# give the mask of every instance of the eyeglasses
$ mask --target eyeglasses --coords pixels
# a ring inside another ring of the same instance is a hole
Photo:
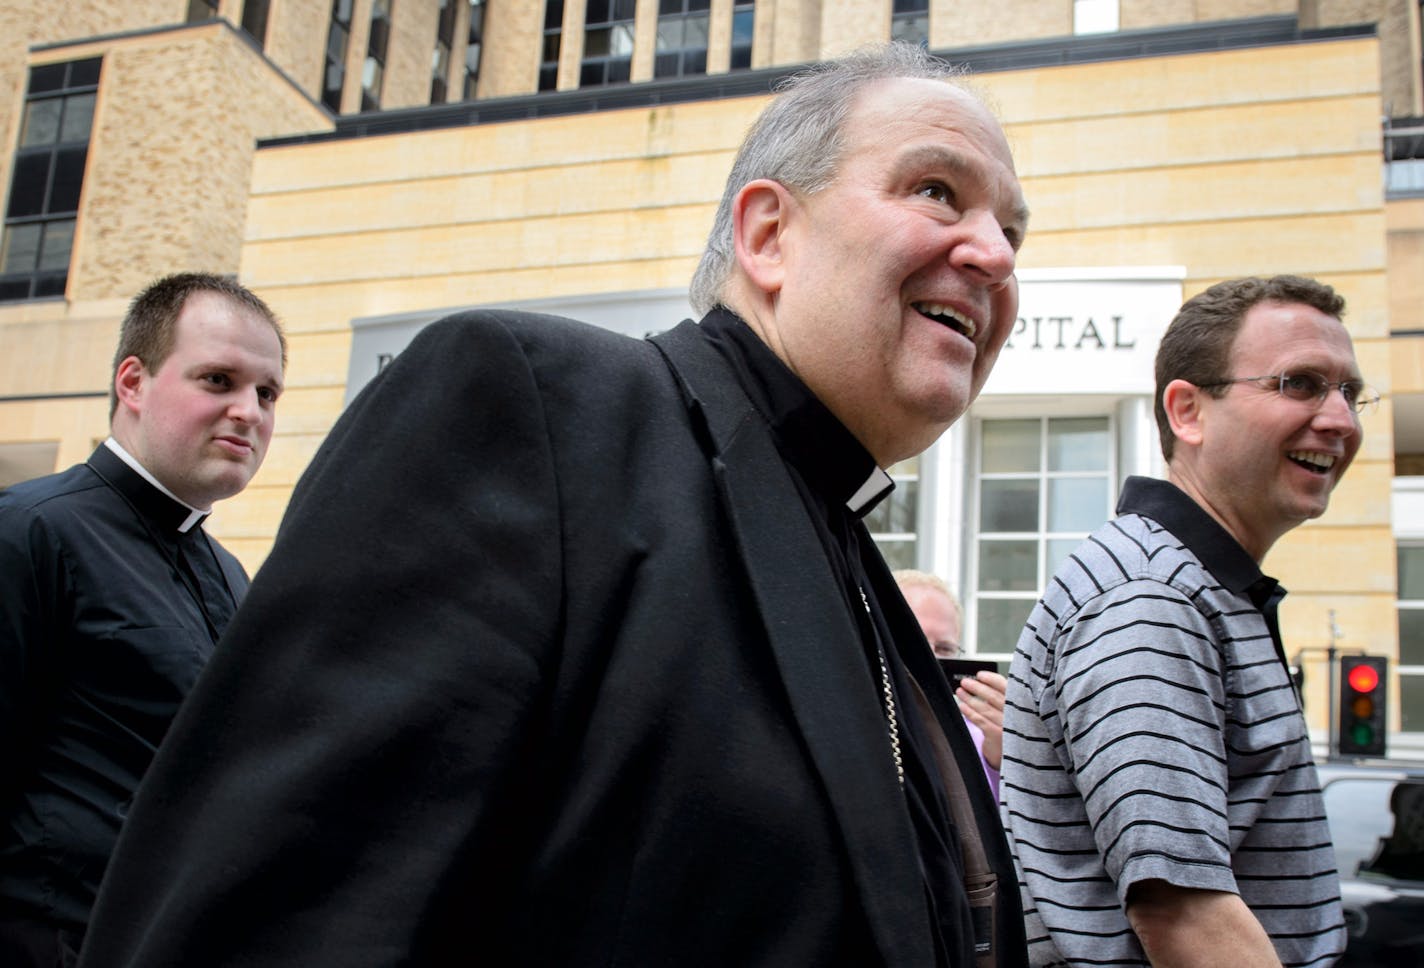
[[[1381,398],[1379,393],[1359,381],[1349,380],[1331,382],[1316,372],[1306,370],[1278,374],[1230,379],[1195,385],[1204,389],[1240,383],[1271,381],[1275,383],[1275,389],[1283,398],[1304,403],[1312,403],[1317,407],[1323,405],[1331,389],[1338,388],[1350,408],[1357,413],[1373,412]]]

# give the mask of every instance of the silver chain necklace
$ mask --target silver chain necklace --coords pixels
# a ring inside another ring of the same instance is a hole
[[[875,636],[877,652],[881,674],[885,713],[892,753],[899,783],[903,788],[905,779],[895,700],[885,652],[879,641],[879,637]],[[871,623],[872,634],[874,634],[874,619],[863,587],[858,586],[863,606]]]

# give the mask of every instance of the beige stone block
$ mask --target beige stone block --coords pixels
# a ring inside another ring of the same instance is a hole
[[[1360,526],[1387,527],[1390,523],[1390,499],[1393,476],[1393,451],[1387,431],[1382,435],[1372,434],[1373,427],[1366,428],[1364,440],[1367,444],[1377,439],[1384,441],[1385,458],[1377,460],[1366,456],[1364,447],[1332,494],[1328,510],[1319,520],[1322,525],[1334,527]]]
[[[321,386],[305,387],[288,385],[279,401],[277,411],[277,420],[273,447],[286,436],[316,435],[324,436],[334,424],[342,410],[344,399],[344,387]]]
[[[325,439],[327,430],[318,432],[298,433],[276,433],[273,438],[261,470],[262,481],[266,486],[290,488],[294,486]],[[282,415],[279,408],[277,428],[280,432],[283,428]],[[336,421],[333,416],[331,426]]]
[[[1334,594],[1393,594],[1395,590],[1395,575],[1389,564],[1394,561],[1394,539],[1389,526],[1365,527],[1339,527],[1326,525],[1323,520],[1300,526],[1281,539],[1267,556],[1263,565],[1264,570],[1276,576],[1286,588],[1301,595]]]
[[[1024,177],[1023,188],[1032,208],[1031,232],[1070,226],[1077,230],[1134,224],[1162,224],[1185,221],[1222,222],[1273,216],[1284,217],[1331,212],[1372,215],[1382,235],[1381,195],[1378,189],[1378,155],[1354,154],[1309,158],[1289,158],[1173,166],[1148,170],[1083,173],[1051,177]],[[1356,192],[1321,193],[1319,187],[1323,183],[1360,186]]]
[[[1011,122],[1048,121],[1111,113],[1144,114],[1213,105],[1287,102],[1376,94],[1379,85],[1378,42],[1375,38],[1353,38],[1326,42],[1116,61],[980,75],[979,82],[993,94],[1003,116]]]
[[[1378,100],[1370,93],[1325,98],[1183,107],[1140,113],[1098,113],[1059,120],[1020,120],[1005,111],[1006,131],[1021,179],[1095,171],[1117,173],[1156,168],[1168,173],[1175,167],[1220,162],[1287,160],[1357,154],[1370,157],[1379,165]],[[1350,198],[1357,203],[1373,199],[1378,205],[1379,177],[1357,186]],[[1361,190],[1371,193],[1365,200],[1357,196]],[[1309,139],[1300,136],[1307,129],[1314,134]]]
[[[1390,344],[1391,350],[1390,356],[1392,388],[1395,394],[1415,394],[1424,393],[1424,336],[1393,337]]]
[[[480,74],[477,94],[481,98],[506,96],[536,92],[542,45],[543,5],[532,3],[487,3],[486,8]]]
[[[307,388],[345,385],[350,348],[350,332],[337,331],[326,333],[301,332],[289,335],[289,359],[286,377],[287,385]],[[279,401],[279,406],[285,402],[285,398]]]
[[[867,43],[884,41],[889,39],[891,6],[889,0],[821,0],[819,59],[829,59],[841,56]]]
[[[1072,3],[1046,3],[1041,0],[1001,0],[995,3],[965,3],[958,0],[930,0],[930,45],[931,49],[971,47],[1048,37],[1072,36]]]
[[[1368,213],[1323,215],[1138,226],[1081,231],[1031,228],[1019,262],[1020,267],[1091,265],[1186,265],[1191,279],[1291,273],[1313,276],[1342,272],[1383,272],[1384,263],[1384,234],[1378,229],[1380,214]]]

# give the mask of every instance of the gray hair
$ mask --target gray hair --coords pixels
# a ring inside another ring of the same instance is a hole
[[[934,57],[918,45],[896,42],[859,50],[839,59],[816,64],[783,80],[776,87],[777,96],[761,113],[743,141],[728,178],[704,252],[690,285],[690,302],[700,315],[722,302],[734,260],[732,205],[736,195],[748,182],[765,178],[807,194],[821,190],[835,178],[841,158],[843,128],[854,100],[865,87],[877,81],[899,78],[960,81],[967,71]]]

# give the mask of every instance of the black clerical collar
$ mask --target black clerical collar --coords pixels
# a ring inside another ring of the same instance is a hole
[[[1117,514],[1137,513],[1160,523],[1186,546],[1224,587],[1235,593],[1246,593],[1260,609],[1271,598],[1285,595],[1275,578],[1264,574],[1257,563],[1222,525],[1182,490],[1170,482],[1152,478],[1131,476],[1124,484],[1117,507]]]
[[[125,459],[128,455],[111,439],[94,450],[87,463],[102,479],[117,491],[141,514],[147,518],[164,533],[185,533],[202,524],[208,513],[193,508],[164,492],[159,485],[149,480]]]
[[[718,306],[701,321],[702,330],[733,367],[746,394],[769,423],[783,455],[810,485],[832,505],[842,505],[859,518],[864,516],[893,489],[894,484],[865,448],[741,318]]]

